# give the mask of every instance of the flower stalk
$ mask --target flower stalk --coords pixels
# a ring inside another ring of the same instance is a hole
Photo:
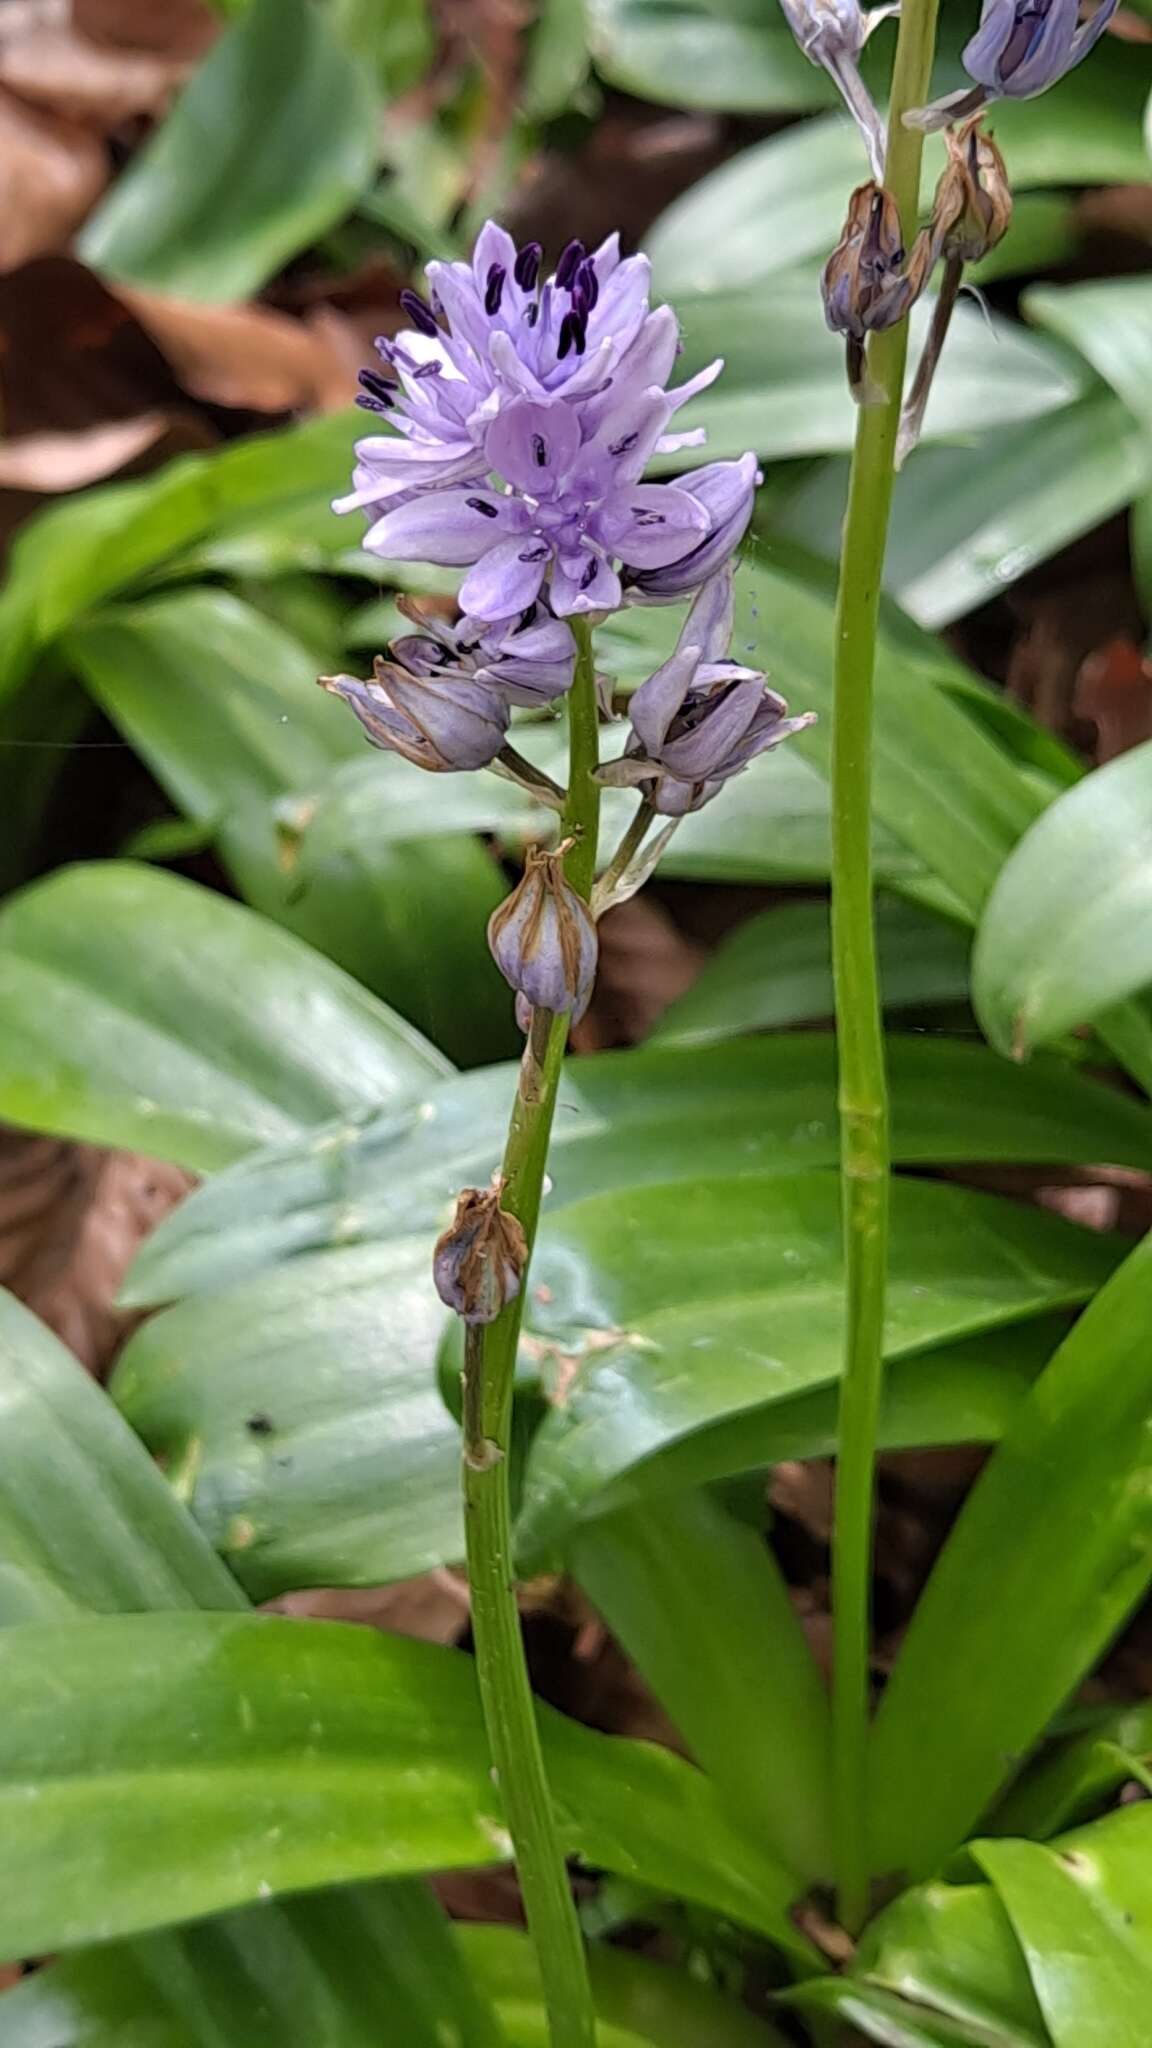
[[[595,2025],[583,1948],[545,1772],[516,1602],[511,1537],[509,1458],[513,1381],[524,1299],[523,1286],[492,1323],[465,1327],[463,1486],[468,1574],[471,1588],[474,1644],[486,1727],[517,1864],[525,1911],[541,1972],[551,2048],[594,2048]],[[523,1231],[529,1267],[536,1237],[548,1147],[570,1018],[536,1010],[522,1064],[502,1166],[501,1206]],[[593,777],[598,758],[596,687],[590,625],[578,619],[576,674],[568,700],[570,772],[562,835],[571,842],[565,857],[565,876],[576,893],[588,900],[595,866],[601,788]]]
[[[845,1927],[856,1932],[868,1914],[870,1869],[866,1819],[868,1786],[870,1601],[877,1429],[882,1382],[890,1153],[884,1040],[876,955],[871,840],[873,694],[878,616],[908,344],[907,318],[869,337],[867,366],[871,401],[859,411],[842,551],[835,628],[835,683],[832,778],[832,936],[839,1057],[839,1095],[846,1287],[846,1334],[838,1435],[838,1468],[834,1544],[834,1678],[833,1729],[839,1913]],[[936,32],[937,0],[903,0],[893,80],[884,185],[899,212],[905,247],[912,247],[917,228],[922,132],[904,125],[904,114],[927,98]]]

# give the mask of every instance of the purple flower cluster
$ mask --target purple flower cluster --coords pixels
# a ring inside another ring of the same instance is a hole
[[[970,115],[1001,98],[1034,98],[1055,84],[1090,53],[1116,11],[1118,0],[1102,0],[1088,19],[1082,21],[1080,0],[984,0],[979,27],[962,52],[962,63],[976,86],[949,95],[904,117],[908,125],[934,130]]]
[[[656,601],[690,592],[738,542],[750,516],[757,469],[753,458],[713,465],[681,483],[643,483],[650,457],[700,443],[703,431],[668,431],[677,411],[720,374],[719,360],[674,390],[666,389],[679,347],[678,326],[671,308],[649,309],[649,264],[641,255],[622,260],[615,235],[590,254],[577,242],[568,244],[552,277],[543,280],[539,244],[517,249],[507,232],[489,222],[479,235],[472,261],[428,265],[429,299],[402,295],[412,328],[376,344],[391,376],[365,371],[362,403],[387,420],[390,430],[359,442],[353,492],[337,502],[337,510],[363,509],[372,520],[363,545],[383,557],[468,568],[459,597],[465,612],[489,623],[512,620],[544,593],[557,618],[610,610],[621,604],[625,583]]]

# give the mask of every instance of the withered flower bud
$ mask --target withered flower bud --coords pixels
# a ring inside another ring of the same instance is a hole
[[[519,1221],[500,1207],[500,1187],[496,1185],[486,1190],[468,1188],[460,1192],[453,1221],[436,1242],[433,1260],[433,1278],[439,1298],[468,1324],[487,1325],[518,1295],[528,1258],[525,1236]]]
[[[562,852],[529,849],[521,882],[489,920],[488,941],[497,965],[511,987],[533,1007],[556,1013],[571,1012],[577,1021],[587,1006],[595,976],[598,950],[596,928],[588,906],[565,879]]]
[[[923,285],[925,273],[920,262],[907,267],[898,206],[887,189],[870,180],[852,193],[841,239],[824,268],[822,283],[825,316],[829,328],[847,337],[850,387],[858,398],[864,395],[864,344],[868,333],[892,327],[904,318]]]
[[[954,256],[964,263],[978,262],[1002,241],[1012,219],[1012,198],[1003,157],[992,136],[981,131],[981,118],[978,114],[944,135],[949,161],[936,189],[929,231],[934,261],[937,255]]]

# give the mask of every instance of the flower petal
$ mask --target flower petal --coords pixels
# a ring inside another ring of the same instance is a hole
[[[684,489],[674,485],[632,484],[610,494],[594,516],[595,536],[624,560],[639,567],[660,567],[679,558],[708,531],[710,523],[706,509]]]
[[[551,588],[551,600],[554,611],[563,617],[616,608],[621,603],[622,593],[619,578],[601,554],[587,547],[560,558],[554,569]]]
[[[517,501],[492,491],[455,489],[418,496],[385,514],[367,533],[362,544],[369,551],[389,559],[422,561],[448,566],[462,566],[475,562],[505,535],[524,531],[529,515]]]
[[[467,612],[480,619],[501,620],[533,603],[542,584],[551,556],[550,545],[533,533],[497,543],[480,558],[461,586],[460,603]]]
[[[540,401],[522,397],[509,400],[501,409],[486,433],[485,452],[488,465],[515,487],[537,499],[556,495],[580,448],[580,425],[573,408],[562,400]]]

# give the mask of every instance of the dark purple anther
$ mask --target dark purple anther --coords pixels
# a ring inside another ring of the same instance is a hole
[[[538,467],[544,468],[548,467],[548,448],[543,436],[537,433],[532,435],[531,440],[534,461]]]
[[[599,295],[599,286],[593,261],[586,257],[579,267],[574,290],[579,294],[585,311],[590,312],[596,305]]]
[[[535,327],[539,317],[540,308],[538,301],[532,301],[524,308],[524,316],[526,324],[530,327]]]
[[[495,519],[499,516],[497,507],[490,502],[478,496],[472,496],[465,501],[468,508],[490,519]]]
[[[386,412],[392,410],[396,404],[396,398],[392,384],[372,370],[365,369],[359,373],[359,382],[365,395],[359,402],[371,410]]]
[[[558,262],[555,277],[555,283],[558,289],[570,290],[586,255],[585,245],[579,239],[573,239],[565,248]]]
[[[524,291],[530,292],[535,289],[539,273],[542,254],[542,245],[538,242],[529,242],[520,249],[516,257],[514,267],[514,276],[516,284]]]
[[[406,288],[399,294],[399,304],[416,329],[428,337],[435,337],[438,333],[436,322],[430,309],[419,293],[410,288]]]
[[[586,339],[586,328],[583,316],[575,312],[570,312],[565,314],[561,323],[557,348],[557,358],[562,361],[572,349],[581,356],[585,351]]]
[[[489,317],[494,317],[500,309],[506,273],[504,267],[494,263],[488,271],[484,303],[486,312]]]

